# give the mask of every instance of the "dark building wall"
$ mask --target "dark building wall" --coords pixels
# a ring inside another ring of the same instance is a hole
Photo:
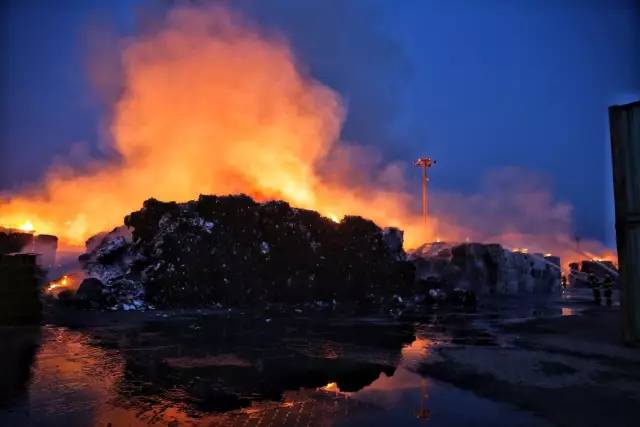
[[[0,254],[0,324],[29,324],[36,323],[40,320],[42,308],[40,297],[40,289],[42,282],[42,273],[37,264],[37,254]]]
[[[613,168],[616,217],[616,233],[620,275],[622,307],[625,339],[628,343],[640,345],[640,101],[631,104],[610,107],[609,112]]]
[[[34,238],[33,234],[15,231],[0,231],[0,254],[5,254],[23,251],[24,250],[31,250],[33,244]]]

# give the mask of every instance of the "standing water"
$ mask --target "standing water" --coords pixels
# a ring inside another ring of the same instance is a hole
[[[421,364],[437,355],[434,350],[441,346],[501,346],[500,339],[492,334],[491,324],[497,319],[525,318],[537,311],[526,306],[473,313],[433,311],[417,319],[394,319],[385,317],[323,316],[298,314],[271,318],[243,313],[184,312],[176,313],[78,313],[39,328],[0,328],[4,347],[2,354],[3,369],[0,398],[0,425],[76,426],[189,425],[385,426],[390,425],[468,426],[480,419],[485,426],[545,426],[542,419],[507,404],[496,402],[418,373]],[[568,313],[557,306],[547,314],[559,315]]]

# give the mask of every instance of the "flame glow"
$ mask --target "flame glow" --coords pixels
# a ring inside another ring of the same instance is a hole
[[[262,34],[225,9],[217,8],[177,8],[169,13],[161,30],[136,39],[127,46],[122,55],[125,91],[116,106],[111,130],[118,159],[108,163],[97,161],[81,174],[61,167],[50,169],[43,188],[35,193],[17,196],[0,203],[0,224],[18,223],[28,214],[39,231],[57,235],[68,243],[80,244],[93,234],[121,224],[125,215],[140,208],[143,201],[150,197],[165,200],[187,201],[203,194],[245,193],[259,200],[283,199],[295,206],[317,210],[335,220],[345,214],[362,214],[383,225],[403,226],[408,232],[414,222],[414,243],[425,240],[415,232],[420,229],[409,208],[412,198],[403,192],[384,188],[364,194],[340,177],[325,178],[319,171],[321,166],[334,160],[344,113],[342,101],[335,92],[308,76],[297,64],[285,40]]]
[[[34,231],[34,227],[31,221],[29,220],[25,220],[21,225],[17,227],[17,229],[26,232],[30,232]]]
[[[335,382],[331,382],[326,385],[320,388],[321,390],[329,392],[340,392],[340,388],[339,388],[337,383]]]
[[[405,248],[414,248],[434,238],[436,229],[446,242],[466,241],[500,242],[509,247],[527,245],[535,252],[553,251],[567,261],[581,259],[571,240],[570,205],[555,202],[548,189],[533,187],[528,176],[513,170],[478,194],[470,196],[453,193],[439,193],[427,227],[419,214],[419,195],[408,192],[402,165],[381,163],[370,149],[340,142],[340,132],[346,112],[340,95],[311,77],[295,59],[287,42],[281,37],[267,35],[223,7],[175,7],[153,31],[128,39],[121,54],[123,92],[114,106],[108,134],[112,137],[109,160],[94,160],[80,172],[63,166],[51,167],[42,186],[0,201],[0,224],[24,224],[41,232],[59,236],[62,245],[81,245],[88,237],[122,224],[124,215],[141,208],[142,202],[151,197],[167,201],[188,201],[202,194],[226,194],[245,193],[259,201],[282,198],[297,207],[314,209],[335,221],[347,214],[361,215],[383,226],[396,226],[404,230]],[[593,252],[603,252],[601,244],[581,242]],[[612,251],[599,257],[615,257]]]
[[[50,282],[46,289],[47,292],[52,293],[58,292],[71,287],[71,279],[69,275],[64,275],[56,280]]]

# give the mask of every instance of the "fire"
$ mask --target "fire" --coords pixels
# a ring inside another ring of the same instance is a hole
[[[352,183],[353,167],[349,166],[338,176],[327,177],[321,170],[328,164],[334,165],[332,172],[349,163],[350,150],[337,144],[345,112],[341,98],[331,89],[310,77],[295,60],[288,44],[281,38],[263,34],[226,9],[219,7],[178,7],[169,12],[163,25],[154,33],[131,40],[122,51],[124,91],[117,103],[110,129],[118,159],[110,162],[97,160],[81,173],[65,168],[51,168],[39,192],[12,196],[7,202],[0,201],[0,224],[10,224],[29,215],[40,232],[54,234],[67,243],[80,244],[93,234],[121,224],[125,215],[140,208],[143,201],[152,196],[161,200],[187,201],[203,194],[245,193],[258,200],[283,199],[298,207],[313,209],[336,219],[346,214],[363,215],[383,226],[392,225],[404,228],[411,246],[425,240],[425,233],[416,214],[413,197],[396,186],[360,188]],[[380,172],[390,176],[390,170]]]
[[[56,280],[50,282],[46,289],[47,293],[48,292],[60,291],[68,288],[71,286],[71,280],[69,276],[67,275],[63,275],[62,277]]]
[[[174,7],[154,31],[128,39],[122,46],[122,94],[113,107],[109,131],[111,160],[95,160],[78,172],[67,166],[51,167],[41,187],[0,200],[0,224],[21,224],[25,218],[42,233],[58,235],[62,245],[82,245],[90,236],[122,224],[124,216],[140,207],[150,197],[181,202],[197,198],[199,194],[246,194],[259,201],[282,198],[297,207],[316,210],[335,221],[347,214],[368,217],[381,226],[396,226],[404,230],[406,250],[434,239],[436,229],[447,242],[467,240],[503,243],[510,247],[536,243],[535,252],[553,251],[563,257],[571,244],[570,205],[555,202],[548,191],[528,184],[528,175],[517,172],[497,182],[489,180],[490,190],[469,197],[453,193],[441,193],[426,227],[419,213],[419,196],[406,191],[405,170],[400,163],[381,164],[369,148],[339,142],[346,110],[338,93],[310,76],[296,60],[285,39],[262,32],[222,6]],[[521,180],[526,181],[523,189],[515,186]],[[487,222],[498,224],[488,229]]]
[[[328,214],[328,218],[332,220],[333,222],[338,223],[340,222],[339,218],[334,214],[330,213]]]
[[[320,387],[320,390],[328,392],[340,393],[340,389],[337,383],[335,382],[329,382],[328,384],[322,387]]]
[[[29,220],[27,220],[24,222],[19,226],[16,228],[18,229],[25,232],[30,232],[34,231],[34,227],[31,221]]]

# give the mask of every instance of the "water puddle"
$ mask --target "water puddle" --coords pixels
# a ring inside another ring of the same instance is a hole
[[[467,426],[482,418],[484,426],[537,426],[545,424],[532,415],[416,373],[417,366],[432,355],[437,345],[497,345],[489,332],[472,328],[474,317],[464,313],[459,315],[432,316],[420,322],[369,318],[274,318],[269,322],[249,316],[182,315],[132,321],[126,319],[91,327],[73,328],[53,324],[37,328],[1,328],[1,337],[11,350],[0,355],[4,368],[0,393],[0,425],[96,425],[100,426],[145,425],[234,425],[343,426],[403,425]],[[108,317],[119,313],[104,313]]]

